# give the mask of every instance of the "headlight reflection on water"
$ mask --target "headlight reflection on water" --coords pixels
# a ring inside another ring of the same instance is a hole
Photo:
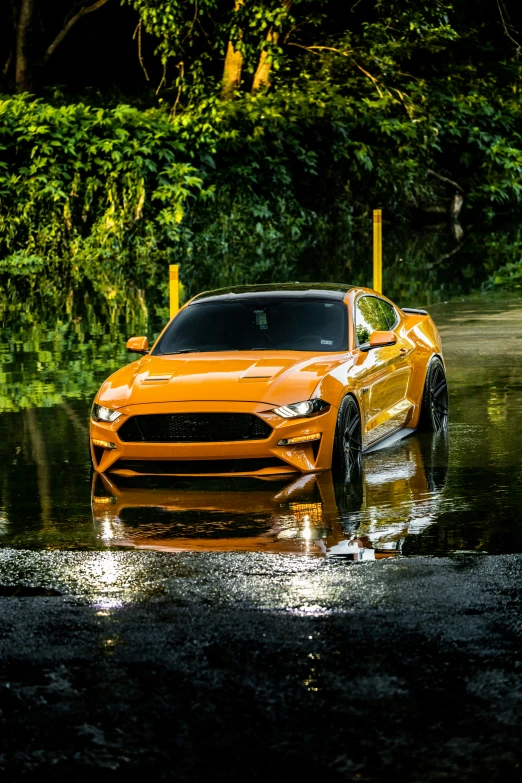
[[[92,574],[100,584],[106,588],[115,586],[122,577],[122,570],[115,553],[109,552],[104,552],[99,554],[92,567]]]
[[[95,522],[97,523],[99,532],[98,533],[99,538],[110,546],[112,542],[116,542],[122,535],[122,530],[123,526],[121,520],[118,515],[105,511],[102,516],[95,518]]]
[[[111,520],[104,520],[102,524],[102,532],[101,536],[103,540],[110,540],[114,538],[114,532],[112,528]]]

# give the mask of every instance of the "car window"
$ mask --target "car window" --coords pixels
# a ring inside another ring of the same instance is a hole
[[[182,310],[170,324],[153,351],[155,355],[183,352],[199,351],[203,352],[255,350],[285,350],[323,352],[346,351],[348,347],[347,308],[344,302],[316,299],[292,299],[261,297],[234,301],[224,301],[195,303]]]
[[[393,306],[387,302],[383,300],[378,300],[384,315],[384,317],[387,323],[387,330],[392,330],[395,326],[397,322],[397,314]]]
[[[357,301],[355,311],[355,327],[358,346],[369,342],[371,334],[375,331],[388,331],[393,328],[397,320],[394,308],[386,302],[374,296],[362,296]]]

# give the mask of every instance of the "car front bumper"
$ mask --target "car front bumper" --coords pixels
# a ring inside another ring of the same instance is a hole
[[[311,418],[282,419],[266,403],[246,402],[206,402],[184,402],[132,405],[119,409],[122,415],[113,423],[90,421],[91,450],[95,470],[101,473],[110,472],[124,476],[164,474],[162,475],[273,475],[296,472],[309,473],[330,468],[337,415],[337,410],[332,406]],[[264,420],[273,428],[269,437],[264,440],[177,443],[123,442],[118,436],[118,430],[131,415],[174,413],[252,413]],[[319,434],[321,440],[284,446],[278,445],[279,440]],[[109,443],[114,447],[93,446],[93,440]]]

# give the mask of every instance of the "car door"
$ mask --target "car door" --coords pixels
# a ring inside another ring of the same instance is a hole
[[[363,294],[355,301],[354,321],[357,347],[369,343],[371,334],[375,331],[394,331],[398,340],[394,345],[383,346],[360,352],[355,364],[353,376],[362,391],[362,414],[365,445],[369,445],[404,425],[412,407],[407,396],[411,372],[411,353],[415,345],[400,329],[400,318],[396,309],[389,302],[376,296]]]

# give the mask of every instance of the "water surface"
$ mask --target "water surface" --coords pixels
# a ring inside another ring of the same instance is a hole
[[[365,456],[360,477],[348,486],[334,483],[330,473],[287,479],[159,479],[141,483],[92,477],[88,449],[88,418],[91,400],[101,380],[130,358],[123,348],[127,334],[119,327],[66,322],[47,328],[33,324],[8,334],[1,350],[0,433],[0,542],[3,547],[26,548],[98,549],[125,546],[168,549],[253,550],[302,553],[364,561],[406,555],[465,552],[502,553],[522,551],[522,463],[519,434],[522,426],[522,304],[516,296],[482,294],[432,306],[430,310],[441,330],[450,386],[450,419],[448,436],[416,434],[390,448]]]

